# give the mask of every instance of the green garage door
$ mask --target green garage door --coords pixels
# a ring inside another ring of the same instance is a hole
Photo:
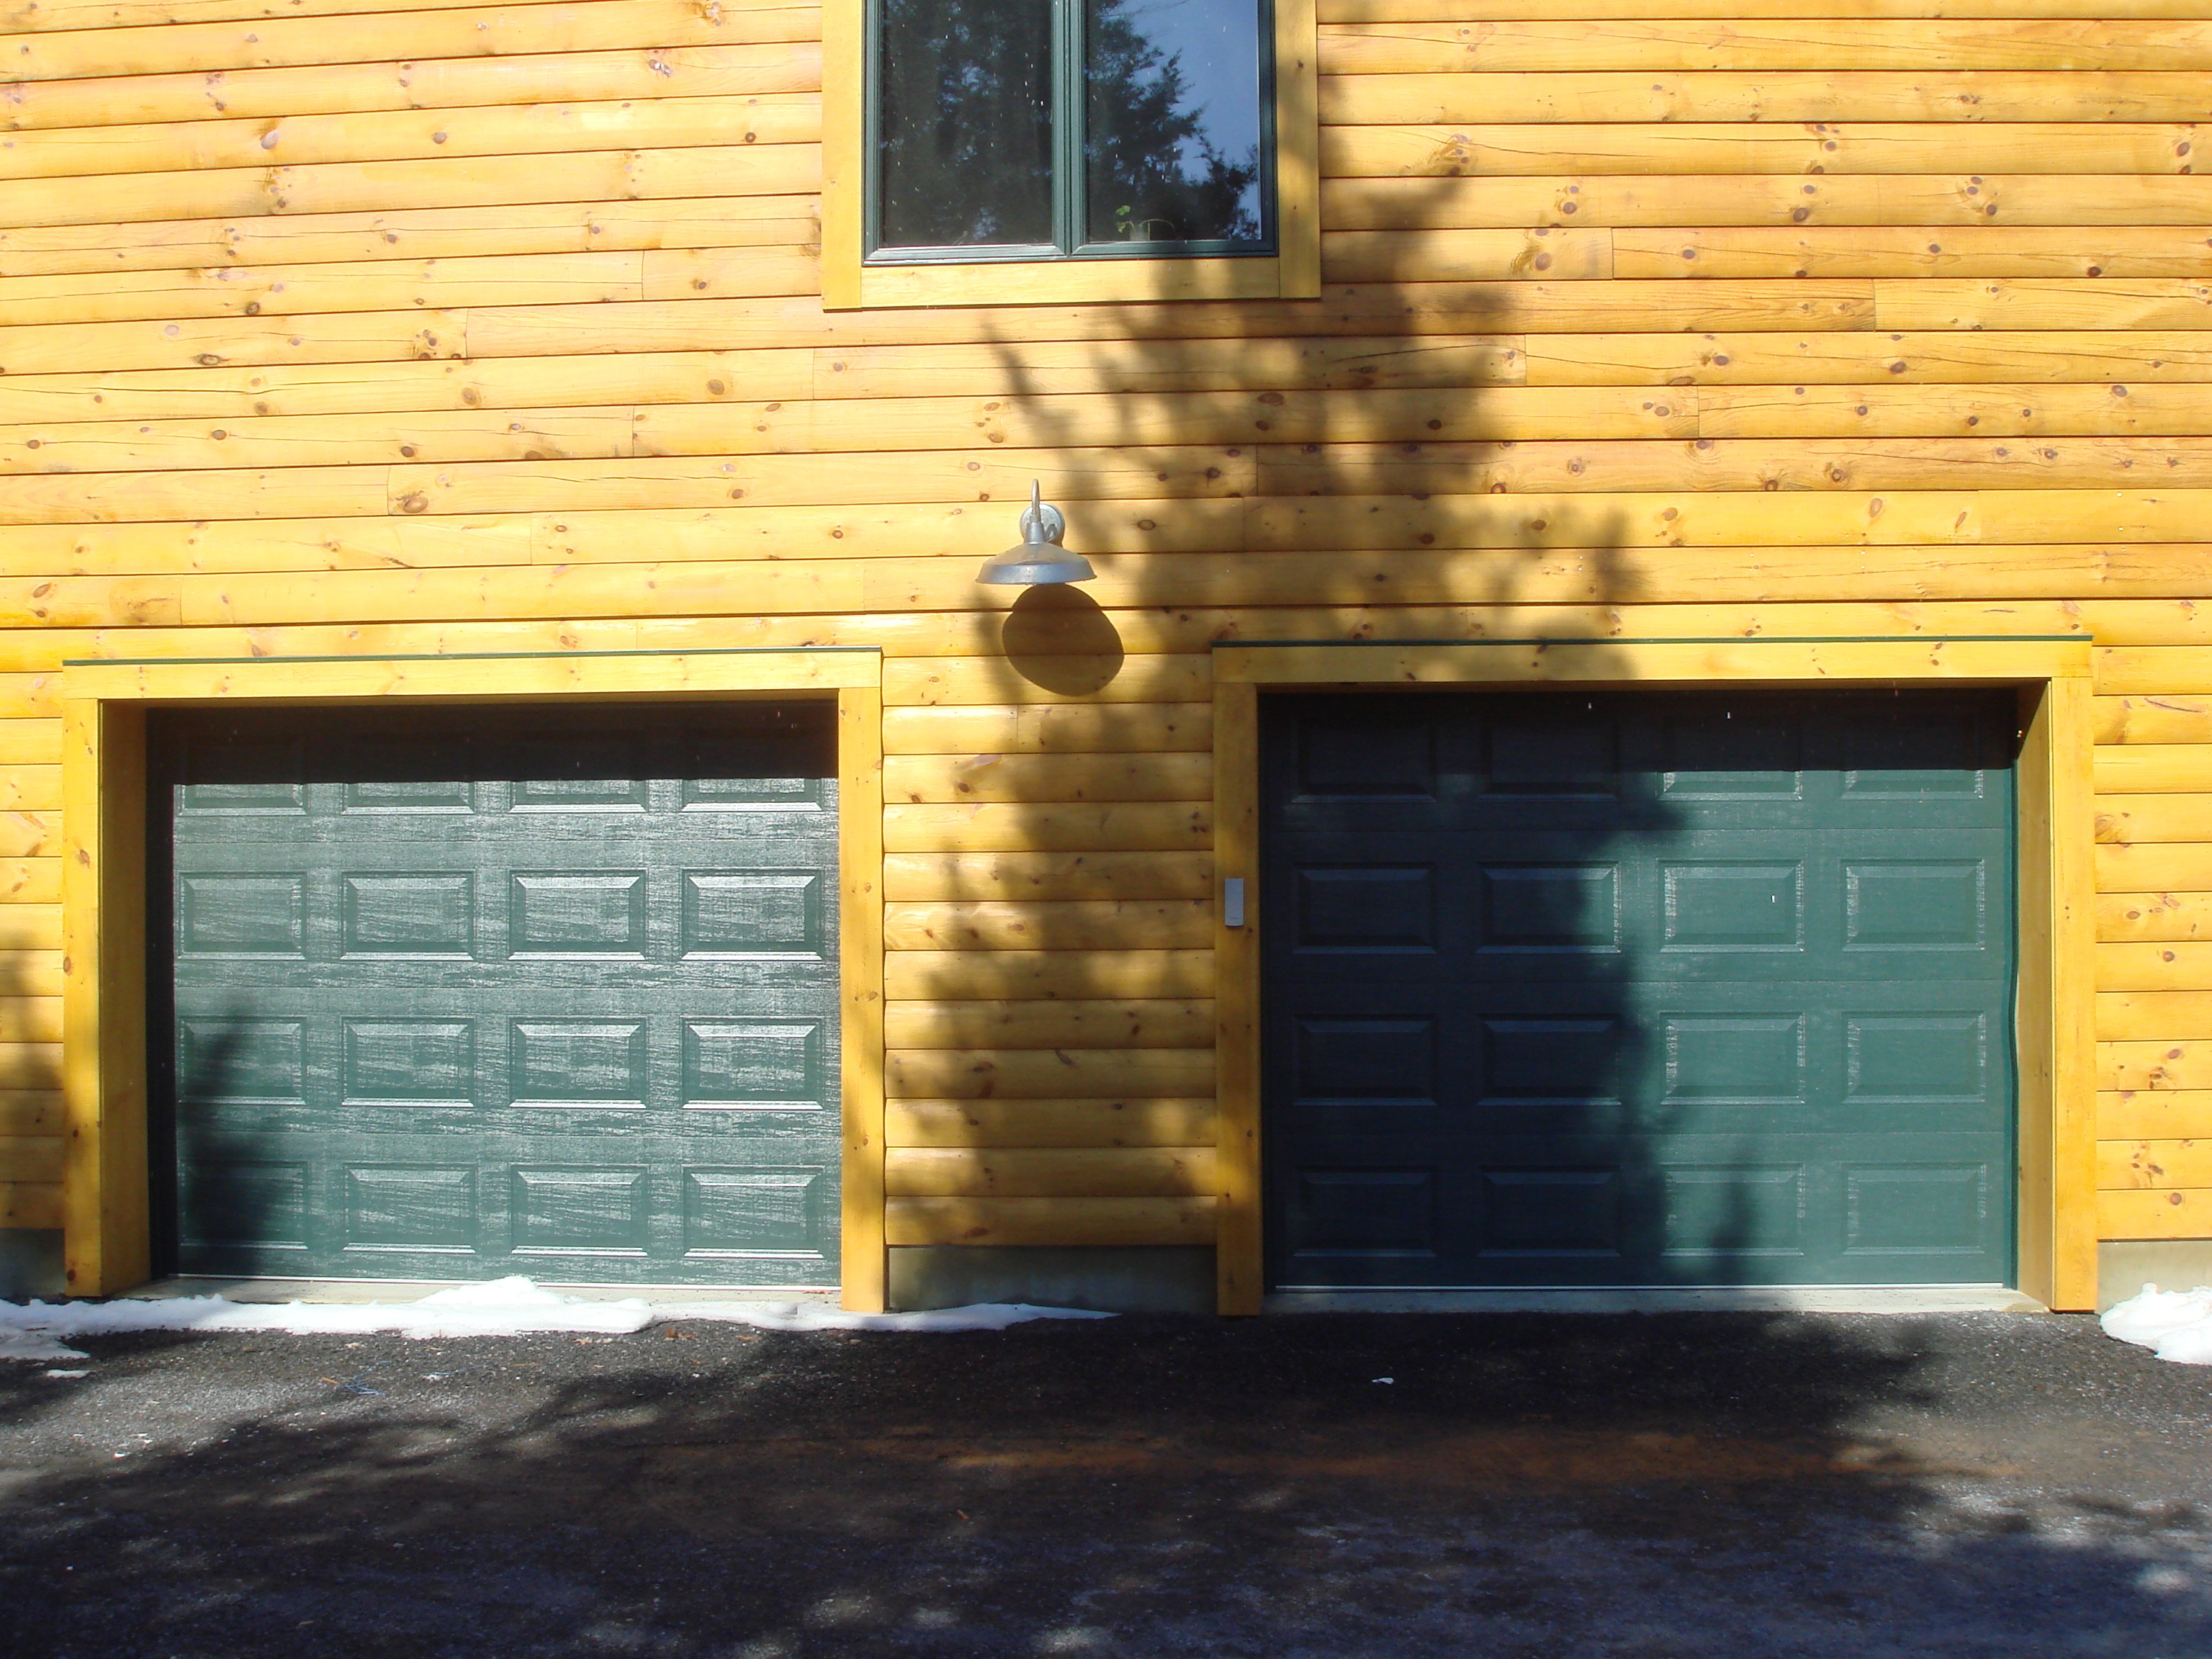
[[[182,1272],[358,1278],[473,1279],[518,1273],[568,1281],[835,1284],[838,1219],[837,824],[832,713],[819,705],[601,708],[507,715],[469,709],[195,714],[162,722],[154,751],[155,939],[173,943],[153,981],[174,1038],[157,1061],[171,1234]]]
[[[1265,1101],[1271,1281],[1279,1288],[2008,1283],[2012,1272],[2013,699],[2008,695],[1702,696],[1655,692],[1613,696],[1345,696],[1288,698],[1265,705]]]

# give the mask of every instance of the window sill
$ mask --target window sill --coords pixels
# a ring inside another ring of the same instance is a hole
[[[825,270],[824,308],[840,309],[1300,298],[1318,297],[1318,283],[1304,292],[1285,283],[1286,261],[1279,255],[1262,257],[1169,258],[861,265],[842,270]]]

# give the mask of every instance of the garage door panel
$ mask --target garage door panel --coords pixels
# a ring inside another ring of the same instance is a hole
[[[1528,702],[1500,710],[1480,726],[1480,768],[1473,780],[1476,790],[1493,809],[1530,799],[1549,802],[1610,802],[1620,799],[1628,783],[1622,773],[1620,722],[1609,715]]]
[[[1600,1160],[1584,1164],[1486,1164],[1482,1168],[1478,1196],[1479,1255],[1485,1260],[1516,1260],[1525,1272],[1536,1262],[1577,1265],[1566,1271],[1605,1273],[1632,1254],[1631,1195],[1627,1174],[1617,1164]]]
[[[1663,1077],[1657,1099],[1662,1116],[1721,1108],[1787,1109],[1794,1115],[1804,1114],[1811,1104],[1811,1017],[1805,1010],[1745,1010],[1699,1013],[1675,1010],[1661,1013],[1656,1025],[1663,1048]]]
[[[1656,753],[1644,757],[1656,774],[1657,792],[1663,800],[1685,803],[1717,802],[1768,808],[1800,802],[1805,793],[1804,722],[1792,712],[1753,708],[1727,711],[1716,721],[1704,707],[1662,715],[1656,726]]]
[[[1426,863],[1332,861],[1300,863],[1288,876],[1296,889],[1291,914],[1291,950],[1303,953],[1375,955],[1432,954],[1439,945],[1436,870]],[[1374,850],[1378,860],[1387,854],[1379,848]]]
[[[313,737],[287,732],[279,713],[173,721],[157,779],[173,810],[174,1071],[179,1252],[190,1269],[462,1278],[516,1269],[574,1279],[835,1283],[837,1138],[836,785],[829,722],[817,711],[681,709],[578,711],[559,720],[448,711],[428,722],[398,713],[323,714]]]
[[[1483,861],[1473,871],[1477,950],[1486,953],[1618,954],[1622,945],[1622,872],[1617,860],[1602,858],[1572,860],[1564,848],[1562,861],[1540,865]]]
[[[1439,1252],[1438,1228],[1443,1209],[1435,1170],[1427,1168],[1348,1167],[1309,1164],[1298,1169],[1288,1224],[1291,1253],[1305,1259],[1328,1257],[1397,1261],[1436,1260]]]
[[[1805,1163],[1777,1159],[1771,1152],[1751,1158],[1731,1159],[1723,1153],[1711,1163],[1669,1163],[1658,1172],[1662,1195],[1660,1255],[1678,1273],[1699,1279],[1723,1273],[1801,1272],[1814,1231],[1814,1184]]]
[[[283,1158],[276,1146],[257,1140],[196,1148],[190,1176],[184,1183],[180,1214],[182,1237],[193,1247],[258,1246],[304,1252],[309,1246],[311,1164],[307,1159]]]
[[[1445,1285],[2001,1279],[2010,1272],[2011,700],[2002,697],[1423,696],[1297,699],[1268,705],[1264,745],[1266,1112],[1278,1282]],[[1361,744],[1402,726],[1395,778],[1408,790],[1418,754],[1422,800],[1353,791]],[[1391,1244],[1390,1194],[1418,1192],[1425,1245]],[[1325,744],[1297,747],[1308,718],[1334,722]],[[1314,1243],[1366,1231],[1371,1247]]]
[[[1436,722],[1417,716],[1401,721],[1390,719],[1387,710],[1347,702],[1303,726],[1296,739],[1290,798],[1294,805],[1340,801],[1423,806],[1435,803],[1437,768]]]

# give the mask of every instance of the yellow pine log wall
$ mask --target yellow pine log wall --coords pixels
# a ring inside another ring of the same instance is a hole
[[[820,15],[810,6],[681,0],[52,0],[9,14],[0,172],[0,1226],[58,1224],[58,665],[69,656],[562,649],[854,641],[884,647],[890,1242],[1199,1243],[1211,1237],[1210,645],[1218,638],[2087,631],[2098,641],[2101,1231],[2112,1239],[2212,1236],[2212,173],[2197,173],[2212,51],[2211,0],[1322,0],[1322,300],[825,313],[817,302]],[[1034,476],[1069,509],[1102,611],[1002,609],[970,579]]]

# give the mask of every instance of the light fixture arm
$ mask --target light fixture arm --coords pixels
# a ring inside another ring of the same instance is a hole
[[[1066,517],[1059,507],[1042,501],[1040,481],[1033,480],[1031,501],[1020,516],[1020,527],[1024,544],[1048,544],[1059,546],[1065,541]]]

